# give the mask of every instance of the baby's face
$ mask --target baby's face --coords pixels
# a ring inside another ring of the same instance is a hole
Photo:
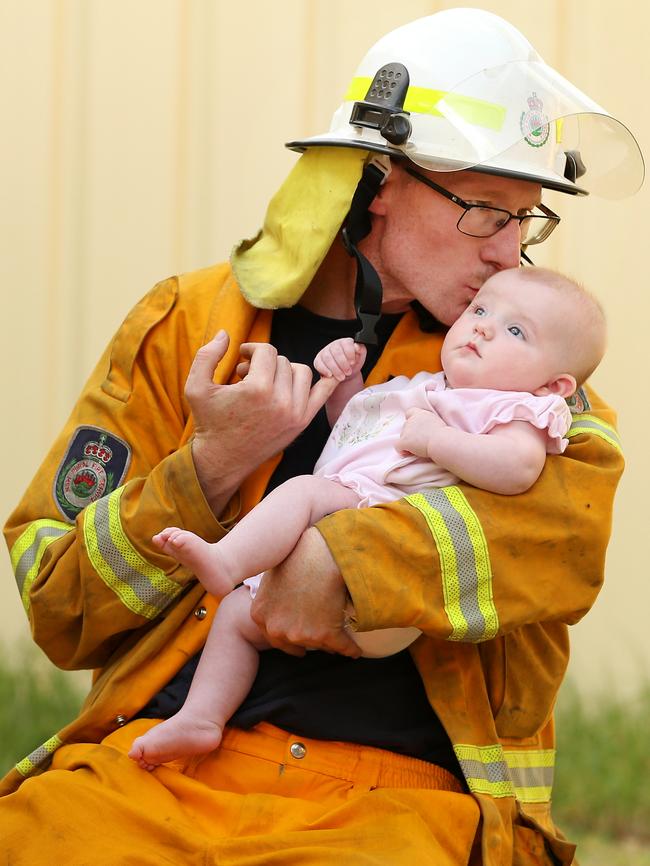
[[[467,309],[451,327],[445,339],[442,350],[442,364],[451,387],[487,388],[535,393],[556,377],[566,372],[567,351],[565,330],[562,326],[562,318],[571,314],[570,306],[558,291],[535,282],[522,280],[516,269],[499,272],[486,282]]]

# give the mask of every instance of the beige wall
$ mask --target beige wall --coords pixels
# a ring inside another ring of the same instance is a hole
[[[437,9],[466,4],[383,0],[250,0],[244,3],[196,0],[5,0],[0,31],[1,182],[0,273],[3,289],[1,357],[3,412],[1,514],[7,514],[32,476],[97,356],[129,307],[158,279],[224,258],[235,241],[257,231],[268,199],[296,158],[281,147],[286,139],[324,130],[363,52],[387,29]],[[563,213],[564,224],[535,260],[568,270],[591,286],[606,303],[611,327],[610,352],[594,382],[617,406],[629,465],[619,496],[606,588],[586,622],[575,627],[573,670],[592,686],[615,676],[625,686],[634,685],[650,664],[650,644],[644,613],[650,602],[644,541],[649,459],[643,440],[648,424],[646,361],[650,304],[645,250],[649,242],[650,184],[633,199],[622,204],[555,197],[550,203]],[[650,154],[650,62],[647,44],[650,10],[635,0],[543,0],[497,0],[474,4],[503,15],[524,31],[546,59],[632,127],[646,152]],[[9,640],[27,633],[6,555],[0,562],[0,625]]]

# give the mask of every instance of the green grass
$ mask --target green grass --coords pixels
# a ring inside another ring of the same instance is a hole
[[[0,662],[0,775],[44,742],[76,716],[83,698],[83,693],[78,676],[65,673],[52,667],[32,647],[23,651],[21,660],[12,664],[4,660]]]
[[[558,752],[553,807],[554,818],[561,827],[569,827],[580,835],[596,835],[621,840],[632,838],[646,846],[650,841],[650,683],[644,684],[633,698],[623,699],[611,691],[584,698],[570,682],[563,687],[558,705],[557,720],[557,736]]]
[[[633,838],[617,839],[596,834],[583,833],[562,827],[573,842],[577,842],[577,849],[576,858],[580,866],[650,866],[650,846],[642,841]]]

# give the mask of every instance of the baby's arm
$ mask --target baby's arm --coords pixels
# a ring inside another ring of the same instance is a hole
[[[447,425],[436,413],[420,409],[412,409],[407,412],[407,419],[400,438],[400,448],[422,457],[427,457],[468,483],[494,493],[509,495],[523,493],[533,485],[542,471],[546,457],[546,431],[538,429],[525,421],[513,421],[507,424],[495,426],[488,434],[472,434]]]
[[[321,376],[326,378],[333,377],[341,383],[326,402],[326,410],[329,423],[333,426],[347,403],[354,395],[363,389],[364,385],[361,370],[366,357],[366,350],[365,346],[355,343],[352,338],[341,338],[330,343],[317,354],[314,363],[315,368]]]

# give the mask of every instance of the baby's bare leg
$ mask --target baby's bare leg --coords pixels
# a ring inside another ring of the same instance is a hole
[[[213,594],[221,596],[245,579],[274,567],[289,556],[303,532],[327,514],[346,508],[355,508],[360,500],[353,490],[321,477],[303,475],[290,479],[270,493],[221,540],[215,544],[204,542],[192,533],[173,528],[167,529],[154,538],[157,544],[183,564],[192,569],[203,585]]]
[[[247,587],[241,587],[224,598],[219,607],[184,705],[178,713],[135,740],[129,753],[130,757],[148,770],[177,758],[206,753],[218,747],[225,725],[247,695],[255,678],[258,667],[259,652],[269,646],[250,617],[251,596]]]

